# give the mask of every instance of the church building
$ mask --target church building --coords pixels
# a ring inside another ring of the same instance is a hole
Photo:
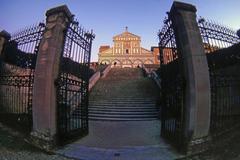
[[[141,37],[129,32],[128,33],[128,28],[126,27],[125,31],[122,33],[113,37],[113,40],[114,44],[111,48],[109,45],[105,46],[100,46],[98,56],[98,61],[99,63],[108,64],[112,64],[112,66],[119,67],[136,67],[140,66],[144,64],[159,64],[159,53],[154,53],[153,49],[152,51],[151,51],[141,47]]]

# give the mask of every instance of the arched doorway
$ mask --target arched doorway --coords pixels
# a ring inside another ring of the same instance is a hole
[[[132,68],[133,66],[133,64],[131,60],[127,59],[126,59],[122,61],[122,67],[125,68]]]
[[[111,62],[112,66],[113,67],[117,67],[118,68],[122,67],[122,64],[120,60],[116,59]]]
[[[133,62],[133,67],[141,67],[143,64],[144,63],[140,60],[138,59]]]
[[[105,59],[101,61],[101,64],[106,64],[106,65],[110,64],[110,61]]]

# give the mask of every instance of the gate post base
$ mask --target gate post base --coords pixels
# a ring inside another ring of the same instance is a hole
[[[48,133],[49,132],[44,133],[36,132],[31,132],[29,142],[30,140],[29,144],[30,143],[36,147],[48,152],[52,151],[56,146],[56,136],[53,136]]]
[[[209,150],[209,149],[211,145],[211,140],[212,140],[210,136],[206,136],[208,137],[204,137],[190,140],[186,145],[186,150],[185,154],[188,156],[192,155],[199,154],[208,150]]]

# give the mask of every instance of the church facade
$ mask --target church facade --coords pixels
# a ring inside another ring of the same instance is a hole
[[[113,41],[114,45],[112,47],[108,46],[100,46],[98,56],[98,62],[100,63],[107,64],[111,64],[112,66],[119,67],[136,67],[140,66],[144,64],[159,64],[159,53],[155,53],[142,47],[141,46],[141,37],[129,32],[128,31],[127,26],[125,32],[122,33],[113,37]]]

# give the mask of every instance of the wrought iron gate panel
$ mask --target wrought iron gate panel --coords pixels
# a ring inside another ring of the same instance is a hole
[[[235,31],[229,28],[219,24],[213,22],[209,20],[205,20],[205,19],[201,17],[199,18],[198,19],[198,24],[202,38],[206,54],[207,53],[211,53],[222,48],[226,48],[232,46],[232,45],[240,42],[240,40]]]
[[[93,32],[88,32],[81,27],[78,26],[78,22],[73,21],[69,26],[65,36],[65,42],[63,52],[61,59],[59,78],[57,83],[58,87],[57,91],[58,117],[58,135],[60,143],[64,143],[68,140],[88,134],[88,94],[89,72],[89,68],[91,52],[92,41],[94,38]]]
[[[182,59],[180,54],[177,50],[174,33],[171,20],[169,18],[165,18],[164,25],[162,29],[159,33],[160,60],[161,66],[160,65],[161,83],[162,88],[161,93],[161,100],[162,104],[161,121],[162,126],[161,129],[161,135],[165,138],[169,140],[172,144],[178,147],[183,143],[183,119],[184,101],[185,83],[183,74],[181,70],[181,64]]]
[[[228,52],[223,48],[234,47],[233,45],[240,43],[240,39],[237,35],[236,32],[229,28],[216,23],[217,22],[208,21],[203,18],[199,18],[198,23],[208,61],[209,70],[210,74],[211,94],[211,115],[210,132],[214,137],[229,130],[240,125],[238,125],[240,118],[240,77],[237,72],[238,72],[240,65],[240,55],[239,51],[233,49]],[[233,70],[235,66],[235,71]]]
[[[8,43],[4,47],[2,61],[2,65],[0,68],[0,116],[2,121],[28,133],[30,132],[32,125],[32,96],[34,76],[34,70],[36,63],[37,54],[39,45],[45,26],[42,22],[33,26],[24,29],[12,35],[12,37]]]

